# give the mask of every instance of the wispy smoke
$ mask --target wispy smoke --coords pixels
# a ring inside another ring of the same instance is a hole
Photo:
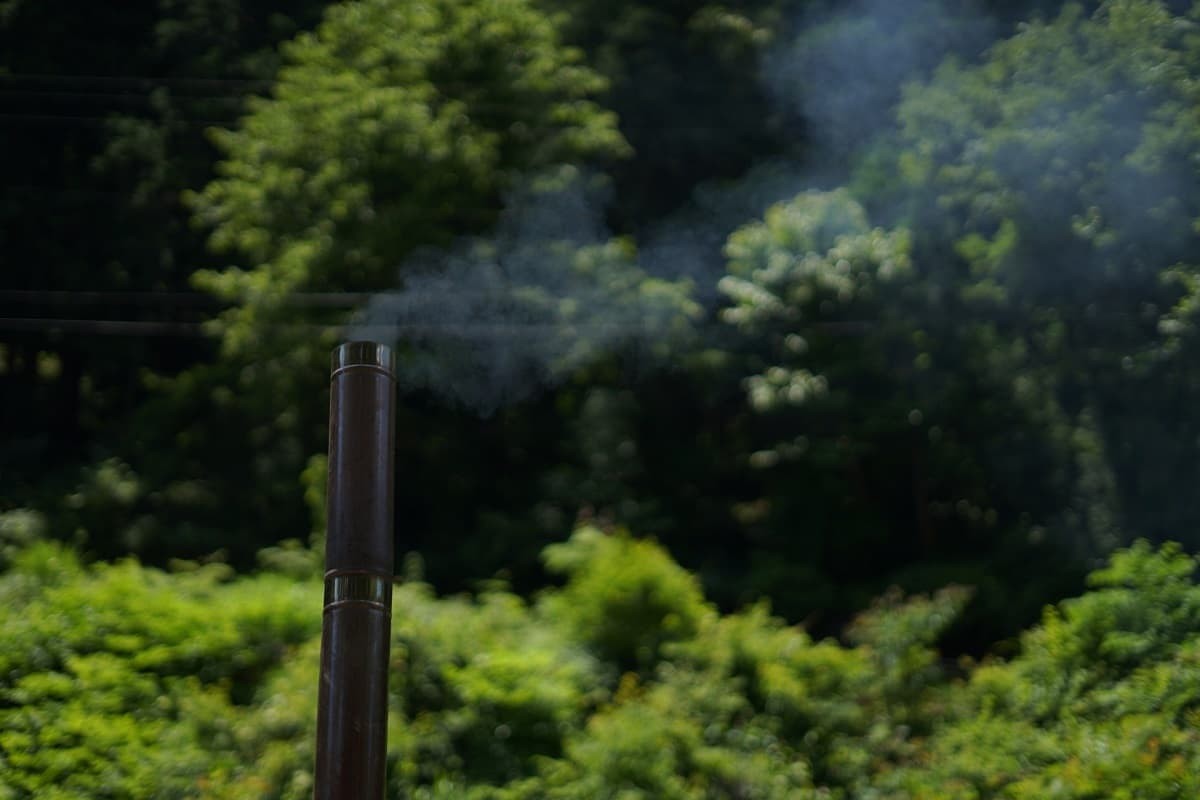
[[[486,414],[554,384],[603,353],[635,353],[641,366],[651,368],[667,355],[666,344],[684,334],[721,337],[729,332],[712,323],[712,311],[722,300],[716,286],[726,267],[722,248],[729,234],[776,203],[837,182],[840,172],[823,163],[777,159],[760,165],[738,180],[700,186],[687,208],[640,231],[636,254],[631,243],[613,240],[602,221],[609,198],[606,182],[570,171],[539,179],[512,195],[495,234],[466,241],[446,251],[423,253],[401,265],[398,291],[378,295],[358,317],[355,335],[396,344],[405,385],[427,388],[449,402]],[[892,108],[904,78],[931,68],[947,51],[958,51],[985,37],[987,26],[973,10],[935,0],[860,0],[842,13],[823,19],[804,37],[775,51],[765,62],[765,79],[781,109],[804,118],[806,130],[831,154],[844,155],[891,122]]]
[[[684,209],[649,228],[643,233],[639,249],[641,264],[648,273],[669,280],[686,280],[691,283],[695,299],[707,311],[712,311],[723,297],[716,287],[726,268],[724,252],[725,241],[735,229],[761,216],[771,205],[791,199],[804,190],[816,187],[819,183],[812,170],[796,162],[777,159],[760,164],[736,181],[716,182],[699,186],[693,194],[692,202]]]
[[[804,33],[782,44],[764,60],[763,81],[781,110],[802,121],[804,133],[827,157],[844,158],[861,148],[881,131],[891,127],[894,107],[904,83],[926,76],[949,54],[973,58],[992,40],[996,25],[975,2],[951,2],[947,0],[855,0],[831,14],[805,20],[796,28]]]
[[[484,414],[523,399],[604,354],[633,351],[641,358],[655,357],[672,337],[682,334],[696,314],[686,283],[651,279],[636,265],[630,244],[611,239],[602,222],[606,198],[605,183],[566,170],[528,185],[513,195],[494,235],[470,240],[448,251],[422,254],[402,266],[400,290],[378,295],[359,316],[356,336],[394,343],[399,351],[399,368],[406,385],[427,388],[451,402]]]

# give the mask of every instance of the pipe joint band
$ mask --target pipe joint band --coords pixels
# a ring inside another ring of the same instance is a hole
[[[324,591],[324,608],[326,612],[334,608],[351,605],[362,605],[379,609],[390,615],[392,595],[392,580],[388,577],[377,573],[361,572],[331,572],[326,575]]]

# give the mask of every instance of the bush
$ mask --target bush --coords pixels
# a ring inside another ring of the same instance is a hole
[[[563,622],[574,637],[591,647],[598,656],[623,668],[649,668],[659,659],[664,643],[689,639],[696,634],[704,618],[712,613],[705,602],[697,579],[673,562],[661,548],[651,542],[634,539],[625,533],[607,534],[592,526],[578,529],[568,542],[547,547],[543,558],[550,571],[569,576],[567,588],[545,597],[546,614]]]
[[[171,798],[207,796],[213,775],[236,775],[258,755],[242,738],[262,677],[282,663],[295,646],[315,635],[319,602],[315,588],[270,575],[230,582],[220,565],[172,575],[127,562],[85,568],[62,546],[43,542],[23,551],[0,581],[0,593],[7,601],[0,610],[0,798],[104,797]]]
[[[568,579],[532,606],[499,585],[471,597],[436,598],[423,583],[400,584],[394,594],[388,796],[400,798],[499,800],[870,798],[1175,798],[1200,792],[1200,589],[1191,582],[1196,562],[1177,548],[1137,544],[1091,576],[1092,591],[1047,610],[1042,623],[1022,636],[1019,656],[948,670],[933,645],[967,600],[961,588],[909,598],[888,594],[848,628],[848,643],[820,641],[772,616],[764,604],[721,617],[706,603],[694,580],[652,542],[586,528],[546,552],[547,561]],[[35,540],[15,552],[0,587],[0,798],[310,798],[319,639],[319,581],[274,573],[236,579],[220,564],[167,573],[127,562],[86,566],[61,545]]]

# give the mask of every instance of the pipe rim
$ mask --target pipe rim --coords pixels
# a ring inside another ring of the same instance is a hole
[[[395,370],[395,360],[394,353],[391,347],[377,342],[369,341],[352,341],[341,344],[333,350],[331,357],[331,375],[351,367],[368,367],[384,371],[394,376]]]

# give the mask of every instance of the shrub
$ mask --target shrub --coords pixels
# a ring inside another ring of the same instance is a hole
[[[568,585],[560,592],[549,594],[544,601],[547,615],[564,623],[576,639],[590,646],[600,658],[624,668],[649,668],[657,662],[666,643],[686,640],[694,636],[711,610],[705,603],[697,578],[681,568],[656,544],[632,538],[625,532],[609,534],[591,526],[578,529],[568,542],[546,547],[543,558],[549,570],[569,577]]]

